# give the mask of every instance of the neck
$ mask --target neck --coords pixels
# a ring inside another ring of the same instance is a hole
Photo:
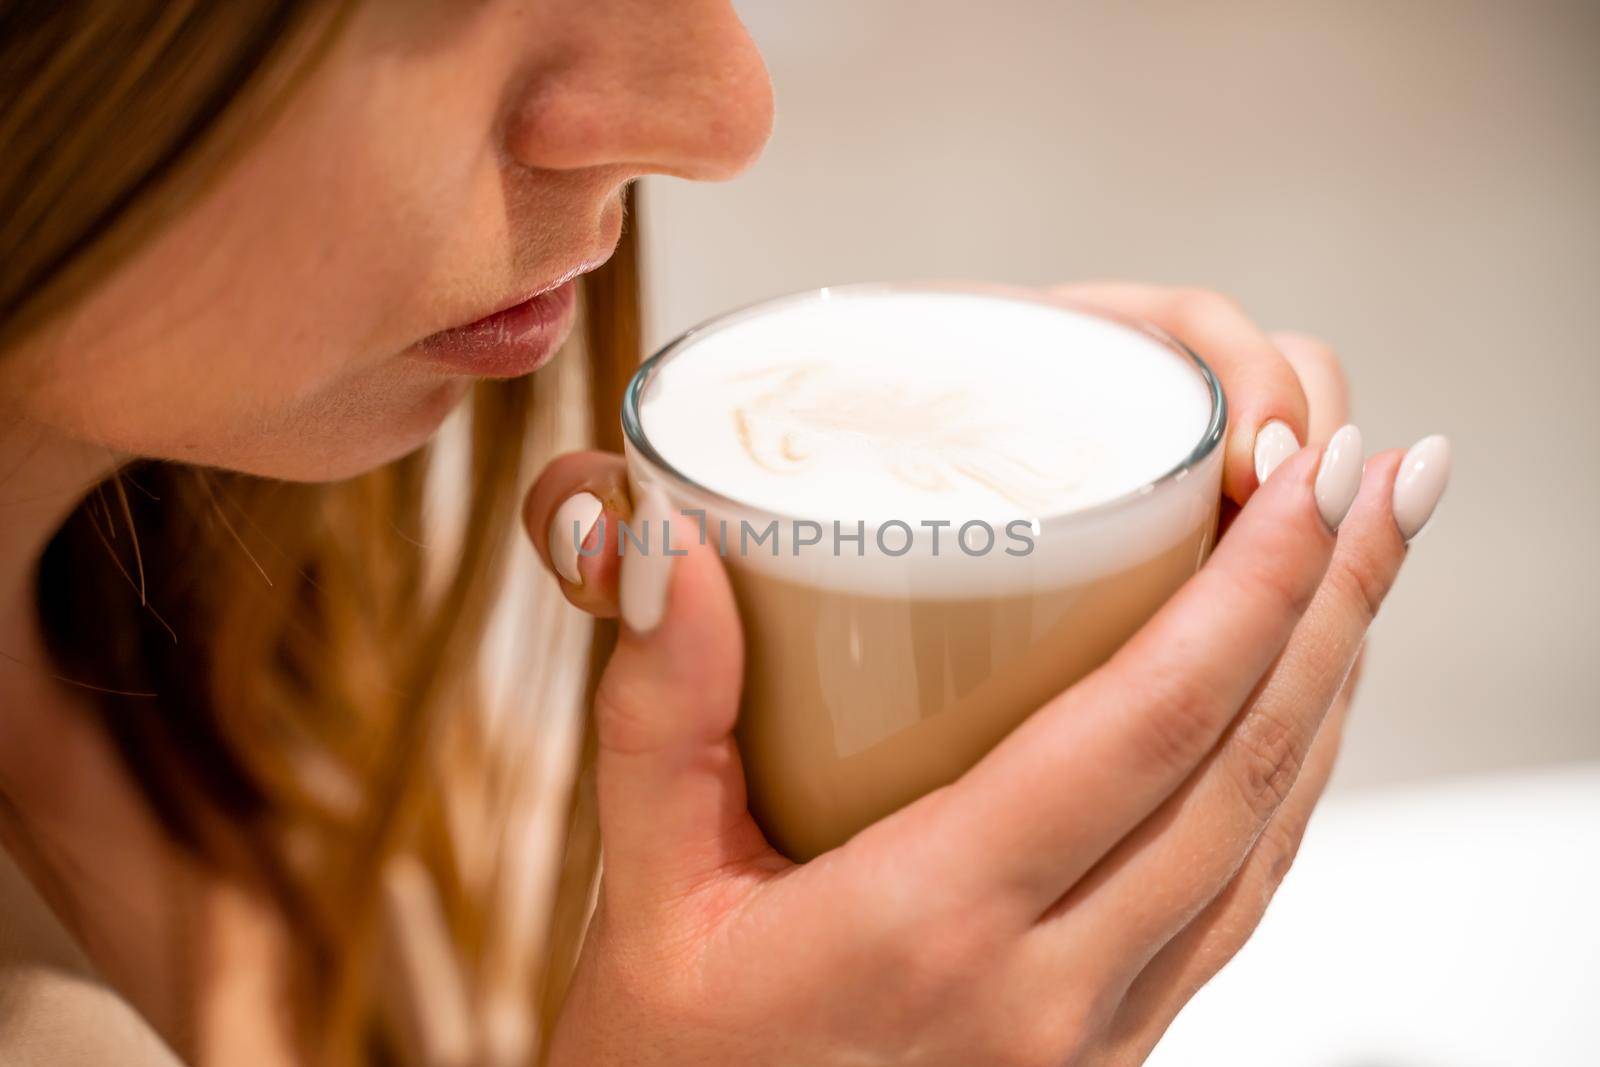
[[[14,422],[0,437],[0,710],[0,792],[14,807],[66,814],[53,801],[61,799],[60,770],[75,746],[68,739],[77,730],[76,717],[69,715],[79,696],[59,680],[44,649],[35,597],[35,579],[41,555],[52,536],[92,488],[115,469],[115,460],[107,450],[75,441],[23,420]]]
[[[175,1042],[186,1034],[184,962],[174,955],[174,893],[185,892],[171,846],[149,813],[95,715],[89,714],[88,693],[59,678],[45,651],[36,607],[35,580],[41,555],[53,535],[93,488],[116,470],[117,459],[105,449],[77,442],[23,422],[0,432],[0,801],[0,841],[75,934],[95,965]]]
[[[117,461],[109,450],[61,435],[49,429],[22,420],[0,435],[0,693],[15,693],[18,685],[33,689],[52,675],[42,656],[34,598],[34,580],[40,558],[50,539],[91,489],[114,471]]]

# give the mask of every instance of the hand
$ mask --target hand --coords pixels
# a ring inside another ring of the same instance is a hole
[[[1318,513],[1314,483],[1321,449],[1294,454],[1256,493],[1253,427],[1276,416],[1303,440],[1326,431],[1286,355],[1312,366],[1316,350],[1299,341],[1265,340],[1230,312],[1189,310],[1194,322],[1164,323],[1218,369],[1238,420],[1227,447],[1224,491],[1244,507],[1207,566],[1103,668],[1048,703],[962,779],[870,827],[843,847],[800,867],[772,852],[748,814],[733,730],[743,654],[732,598],[713,551],[692,547],[671,572],[658,622],[641,632],[626,626],[597,698],[599,800],[606,865],[595,921],[553,1042],[554,1064],[989,1064],[1132,1063],[1142,1059],[1181,1006],[1248,936],[1287,865],[1330,769],[1344,687],[1371,618],[1395,578],[1405,549],[1392,512],[1399,453],[1374,456],[1336,539]],[[604,507],[608,534],[629,511],[619,458],[588,454],[557,460],[536,485],[526,512],[536,545],[549,563],[551,517],[579,492],[584,516]],[[618,579],[609,545],[596,557],[561,560],[567,596],[595,614],[615,614]],[[1098,300],[1159,322],[1161,309],[1116,305],[1163,292],[1129,288]]]

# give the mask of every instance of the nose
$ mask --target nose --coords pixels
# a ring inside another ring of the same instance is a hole
[[[772,127],[772,89],[763,60],[728,0],[577,0],[573,17],[564,22],[559,42],[545,41],[548,57],[522,92],[507,131],[507,151],[522,166],[555,170],[618,167],[702,180],[728,179],[752,164],[767,141]]]

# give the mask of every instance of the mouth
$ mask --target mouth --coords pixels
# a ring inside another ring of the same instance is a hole
[[[550,360],[570,333],[576,314],[578,278],[600,266],[609,256],[586,262],[528,295],[472,322],[435,333],[419,342],[415,350],[423,357],[451,371],[484,378],[512,378],[533,372]]]

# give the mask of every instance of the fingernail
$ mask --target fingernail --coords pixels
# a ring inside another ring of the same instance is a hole
[[[558,508],[548,530],[547,541],[552,563],[561,577],[571,584],[581,586],[583,581],[579,566],[579,550],[594,527],[603,509],[602,501],[589,492],[580,492],[565,500]]]
[[[1442,435],[1431,435],[1415,443],[1404,456],[1396,476],[1392,503],[1393,515],[1402,536],[1408,543],[1418,536],[1433,514],[1448,482],[1451,464],[1451,450],[1448,438]]]
[[[1330,530],[1336,531],[1353,505],[1361,484],[1364,462],[1363,439],[1358,428],[1352,424],[1341,428],[1332,436],[1324,450],[1314,485],[1314,495],[1320,515]]]
[[[638,496],[638,503],[628,524],[629,536],[622,537],[625,546],[620,575],[620,608],[624,623],[636,634],[644,635],[654,630],[664,615],[674,560],[686,552],[669,540],[670,506],[663,491],[658,486],[649,486]]]
[[[1271,420],[1261,427],[1256,436],[1254,450],[1254,462],[1258,483],[1264,484],[1274,470],[1286,459],[1299,450],[1300,444],[1293,430],[1282,420]]]

